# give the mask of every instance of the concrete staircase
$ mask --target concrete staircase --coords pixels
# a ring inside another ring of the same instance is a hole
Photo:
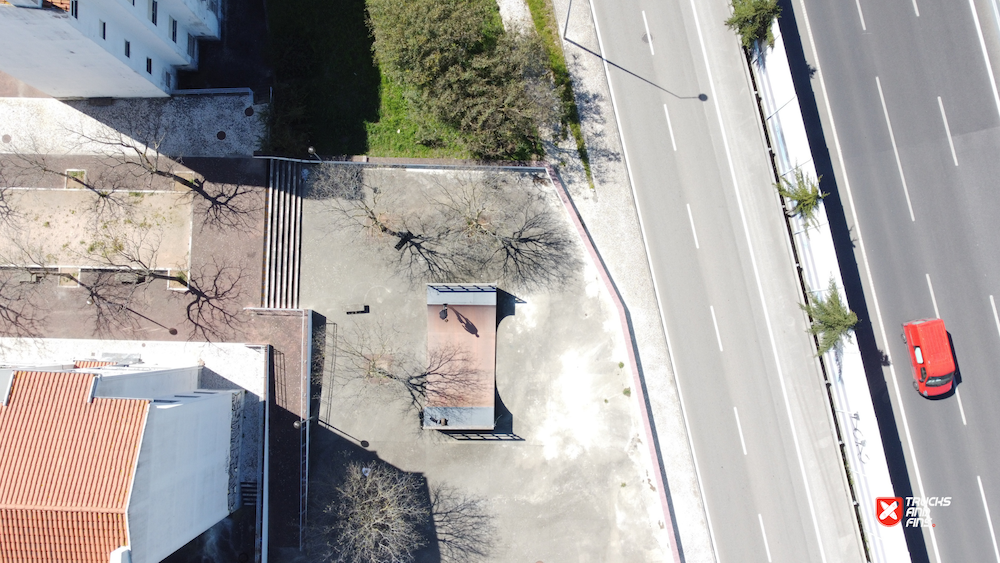
[[[272,158],[269,163],[269,183],[268,190],[261,308],[297,309],[299,301],[302,193],[304,180],[302,163]]]

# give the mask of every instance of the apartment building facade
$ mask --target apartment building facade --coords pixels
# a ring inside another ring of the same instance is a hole
[[[221,0],[0,0],[0,70],[56,98],[133,97],[168,97],[176,86],[176,74],[179,69],[191,69],[197,66],[198,40],[220,38]]]

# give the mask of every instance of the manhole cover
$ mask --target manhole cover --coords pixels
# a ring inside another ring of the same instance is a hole
[[[650,42],[651,36],[648,34],[643,34],[641,39],[642,39],[643,42],[648,44]]]
[[[220,140],[225,140],[226,137],[226,133],[223,131],[219,131],[217,134],[217,138]]]

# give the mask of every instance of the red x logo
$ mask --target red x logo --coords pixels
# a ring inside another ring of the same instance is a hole
[[[876,515],[878,520],[882,525],[890,527],[899,523],[903,514],[903,501],[901,497],[878,497],[876,500]]]

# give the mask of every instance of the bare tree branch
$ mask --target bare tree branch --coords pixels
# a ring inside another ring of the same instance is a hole
[[[391,243],[393,259],[402,270],[414,278],[435,281],[451,281],[455,268],[454,256],[445,251],[443,243],[448,237],[446,225],[430,214],[420,214],[397,203],[393,193],[368,183],[369,170],[361,164],[327,164],[312,169],[309,197],[327,201],[331,209],[344,219],[347,226],[362,233],[368,241],[375,242],[384,253]]]
[[[438,547],[441,554],[441,561],[445,563],[470,563],[487,559],[491,555],[496,543],[496,526],[485,499],[460,492],[456,489],[445,485],[435,488],[431,493],[431,508]]]
[[[378,462],[364,463],[354,462],[348,465],[343,483],[337,489],[337,499],[324,508],[324,513],[333,518],[332,522],[321,528],[320,533],[327,541],[328,550],[322,560],[349,563],[375,563],[412,561],[414,551],[425,544],[423,531],[428,514],[425,496],[421,494],[421,482],[414,476]]]
[[[443,346],[428,350],[426,362],[413,353],[400,332],[379,317],[357,320],[351,327],[339,332],[337,346],[338,358],[342,360],[339,367],[344,383],[359,383],[367,386],[389,384],[405,392],[410,407],[420,411],[429,400],[437,404],[458,404],[471,397],[480,395],[491,383],[476,366],[470,354],[459,347]],[[364,393],[367,389],[361,388],[357,392]]]
[[[544,191],[531,176],[492,169],[469,171],[434,180],[434,185],[414,196],[415,188],[391,184],[379,185],[376,174],[381,171],[364,165],[347,163],[325,163],[313,169],[310,197],[322,200],[344,221],[342,226],[363,234],[384,253],[389,253],[402,271],[414,281],[497,281],[516,287],[536,287],[561,282],[578,268],[578,262],[574,256],[574,243],[561,216],[554,212],[551,194]]]

